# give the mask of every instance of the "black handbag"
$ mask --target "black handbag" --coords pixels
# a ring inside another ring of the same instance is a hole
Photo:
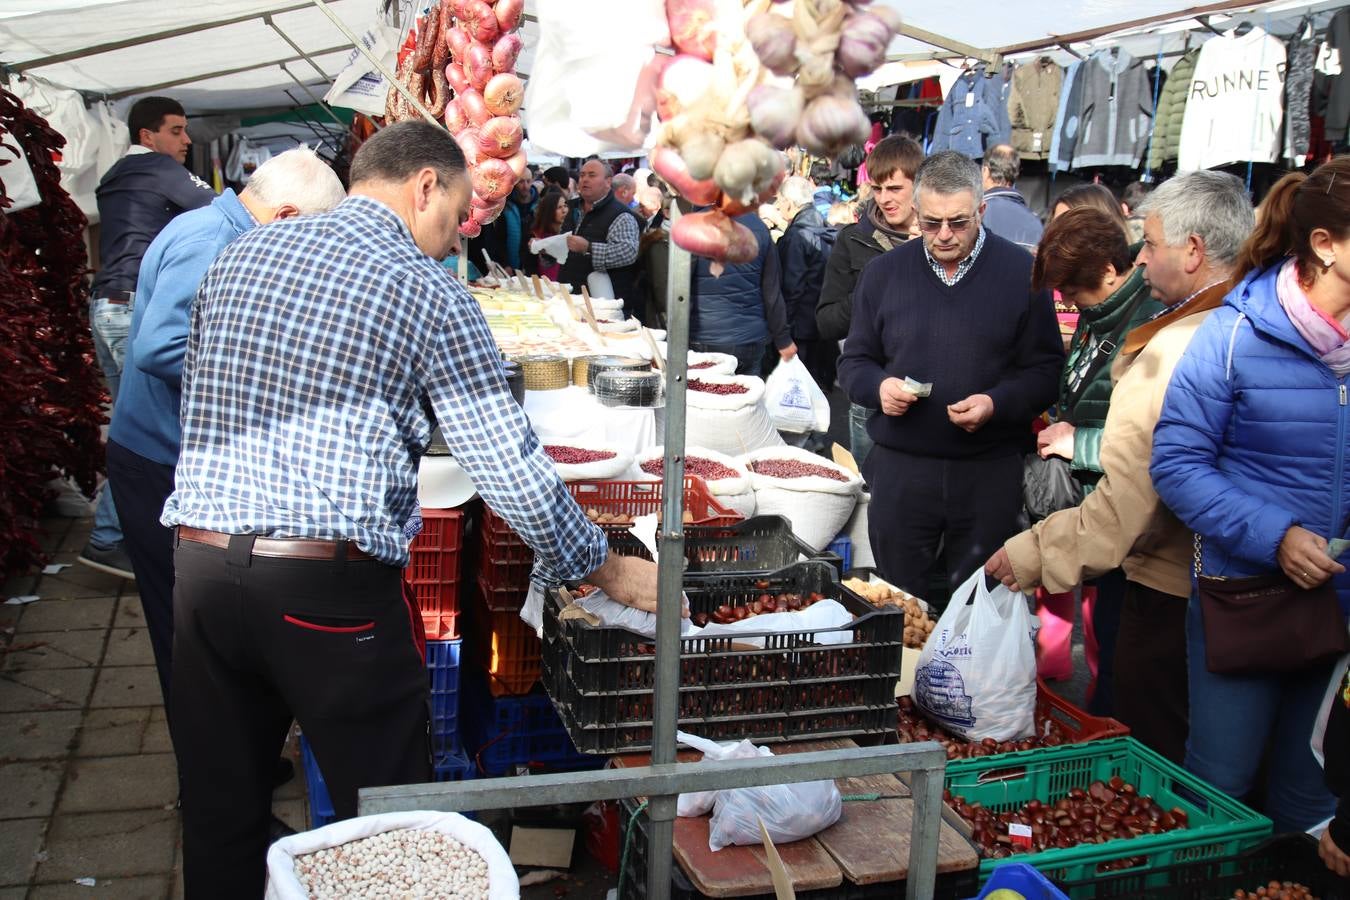
[[[1081,503],[1084,495],[1082,484],[1072,475],[1070,463],[1060,457],[1041,458],[1036,452],[1024,456],[1023,469],[1023,490],[1024,506],[1031,523],[1038,522],[1061,510],[1075,507]]]
[[[1202,539],[1197,533],[1194,538],[1194,565],[1206,646],[1206,669],[1215,674],[1267,674],[1304,671],[1330,662],[1350,650],[1350,639],[1331,578],[1314,589],[1302,589],[1282,572],[1234,579],[1202,574]]]

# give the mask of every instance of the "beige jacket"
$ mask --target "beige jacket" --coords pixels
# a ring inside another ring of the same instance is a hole
[[[1161,502],[1153,487],[1149,471],[1153,434],[1172,373],[1195,332],[1213,309],[1206,309],[1181,318],[1154,334],[1141,349],[1127,355],[1124,348],[1113,365],[1114,388],[1102,438],[1100,461],[1105,474],[1079,506],[1057,512],[1004,544],[1019,585],[1024,589],[1042,586],[1055,593],[1071,591],[1077,584],[1123,566],[1128,580],[1176,597],[1189,597],[1192,534]]]

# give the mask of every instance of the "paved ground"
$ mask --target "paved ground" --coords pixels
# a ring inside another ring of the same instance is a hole
[[[43,599],[24,606],[0,605],[0,796],[0,900],[43,900],[101,895],[131,900],[181,897],[176,771],[146,629],[134,584],[75,564],[58,574],[20,577],[5,583],[0,598],[36,593]],[[86,539],[92,520],[50,519],[43,544],[57,563],[73,563]],[[304,828],[306,817],[303,782],[299,777],[277,791],[275,813],[294,827]],[[93,879],[92,888],[76,879]]]

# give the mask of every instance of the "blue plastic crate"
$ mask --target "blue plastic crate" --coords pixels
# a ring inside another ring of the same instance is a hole
[[[322,777],[315,757],[306,738],[301,734],[300,739],[301,758],[305,776],[309,802],[311,828],[316,829],[332,823],[335,819],[335,811],[328,791]]]
[[[465,742],[470,760],[482,774],[495,777],[509,773],[518,765],[555,771],[570,771],[601,768],[607,757],[578,752],[548,696],[539,688],[529,695],[492,698],[482,685],[475,685],[473,708],[465,707]]]
[[[975,900],[981,900],[997,890],[1011,890],[1029,900],[1069,900],[1068,896],[1060,890],[1048,879],[1032,866],[1020,863],[1010,863],[996,869]]]
[[[461,640],[427,641],[426,647],[431,696],[431,730],[433,745],[433,753],[437,756],[457,753],[462,747],[458,716],[460,702],[460,664]]]
[[[462,752],[456,753],[438,754],[434,760],[433,773],[434,781],[438,782],[472,780],[475,776],[474,766]]]
[[[842,571],[846,572],[852,568],[852,543],[850,538],[845,535],[840,535],[826,547],[824,551],[836,554],[842,560]]]

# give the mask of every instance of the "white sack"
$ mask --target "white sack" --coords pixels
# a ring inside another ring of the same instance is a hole
[[[792,460],[821,466],[837,471],[848,479],[841,481],[822,476],[808,476],[796,478],[779,478],[750,472],[751,482],[756,494],[756,507],[758,515],[781,515],[788,519],[796,536],[815,550],[822,550],[839,535],[853,512],[862,483],[858,475],[832,461],[800,448],[783,446],[758,450],[744,455],[740,460],[749,470],[754,462],[771,459]]]
[[[613,458],[588,463],[576,464],[553,462],[560,477],[566,482],[579,481],[607,481],[617,479],[628,471],[633,463],[632,456],[621,447],[611,444],[579,440],[553,440],[545,441],[541,439],[541,443],[547,446],[567,446],[582,450],[615,453]]]
[[[690,379],[718,383],[735,383],[747,388],[746,393],[721,395],[689,389],[687,396],[686,445],[711,449],[728,455],[735,456],[766,447],[782,446],[783,442],[773,424],[764,401],[764,381],[753,376],[720,376],[700,374],[690,374]]]
[[[392,830],[405,829],[433,831],[448,835],[482,856],[487,863],[489,879],[489,900],[519,900],[519,884],[514,867],[506,851],[486,827],[455,813],[412,811],[366,816],[340,821],[318,829],[289,836],[271,844],[267,854],[268,884],[264,900],[308,900],[309,896],[295,875],[294,864],[296,857],[345,844]]]

